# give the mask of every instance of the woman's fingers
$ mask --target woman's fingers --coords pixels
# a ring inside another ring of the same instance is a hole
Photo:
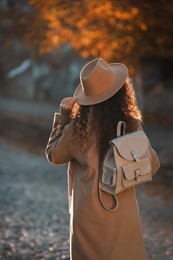
[[[77,98],[75,97],[67,97],[69,98],[64,98],[61,102],[61,106],[66,107],[68,110],[68,108],[72,108],[74,104],[77,100]]]
[[[68,100],[67,103],[69,104],[67,104],[69,109],[72,109],[73,106],[77,100],[77,98],[72,98]]]
[[[61,113],[65,114],[69,114],[71,111],[73,107],[73,106],[77,100],[77,98],[75,97],[67,97],[65,98],[61,101],[60,106]]]

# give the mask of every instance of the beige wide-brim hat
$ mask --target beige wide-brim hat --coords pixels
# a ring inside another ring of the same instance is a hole
[[[126,80],[128,75],[128,71],[127,67],[123,64],[119,63],[113,63],[109,64],[105,62],[102,58],[96,58],[90,62],[85,65],[82,69],[80,73],[80,83],[76,90],[74,94],[77,98],[77,103],[81,105],[91,105],[103,102],[113,96],[124,84]]]

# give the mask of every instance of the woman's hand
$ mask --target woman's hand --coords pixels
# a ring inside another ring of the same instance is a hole
[[[60,104],[60,113],[63,115],[68,115],[66,116],[70,115],[71,112],[74,105],[77,100],[77,98],[75,97],[67,97],[63,99]]]

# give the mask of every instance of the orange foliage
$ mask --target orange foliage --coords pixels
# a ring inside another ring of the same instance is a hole
[[[160,0],[156,1],[144,1],[126,0],[122,1],[108,0],[82,0],[78,1],[64,0],[27,0],[33,10],[29,16],[22,16],[15,20],[14,26],[19,27],[22,25],[22,32],[23,38],[28,45],[36,45],[42,53],[50,51],[54,48],[64,45],[71,45],[83,58],[100,56],[111,62],[123,62],[134,67],[140,57],[146,55],[156,55],[169,56],[173,54],[172,25],[171,20],[173,16],[173,8],[171,8],[171,1]]]
[[[47,51],[49,51],[51,47],[59,46],[63,44],[69,44],[78,51],[83,57],[94,56],[101,56],[108,60],[115,59],[116,56],[118,61],[121,57],[121,52],[125,56],[133,45],[133,41],[131,37],[129,37],[129,32],[133,32],[134,25],[132,20],[138,16],[139,12],[137,8],[129,6],[123,7],[119,4],[114,4],[110,1],[99,1],[95,0],[91,1],[49,1],[41,0],[43,1],[30,0],[30,4],[31,4],[38,9],[42,19],[48,23],[49,30],[46,34],[46,42],[40,43],[40,49],[45,51],[47,44]],[[42,44],[45,47],[42,49]]]

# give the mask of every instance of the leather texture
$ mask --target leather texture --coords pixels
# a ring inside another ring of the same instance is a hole
[[[157,155],[152,148],[148,139],[144,131],[140,130],[127,134],[125,134],[125,129],[126,125],[124,121],[120,121],[117,125],[117,137],[110,141],[110,146],[105,155],[103,162],[103,166],[101,170],[101,175],[99,179],[99,195],[101,203],[106,209],[111,210],[116,210],[117,206],[113,208],[109,209],[103,202],[101,195],[101,190],[113,195],[117,203],[117,199],[115,195],[129,188],[140,184],[152,180],[152,176],[156,174],[160,166],[158,162],[157,166],[153,170],[152,163],[153,157],[151,154],[151,149],[153,153],[154,151],[155,159],[159,162],[159,161]]]

